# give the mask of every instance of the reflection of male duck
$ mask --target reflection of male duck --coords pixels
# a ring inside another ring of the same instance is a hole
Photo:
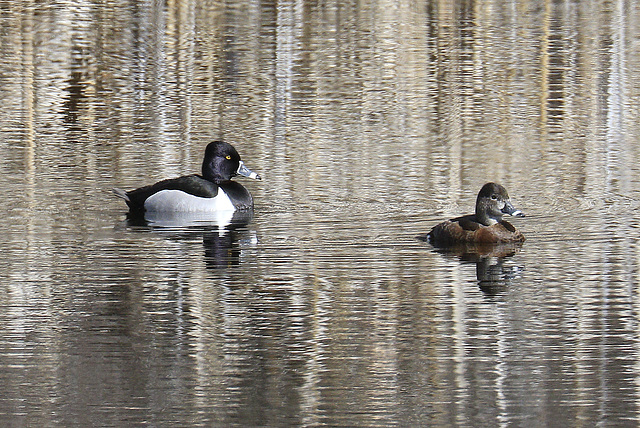
[[[161,181],[152,185],[139,188],[128,192],[120,189],[114,189],[114,193],[125,200],[129,208],[129,216],[140,216],[146,213],[169,213],[173,212],[204,213],[213,213],[225,211],[245,210],[253,208],[253,200],[251,194],[240,184],[230,180],[237,175],[260,179],[259,175],[245,167],[234,147],[227,143],[216,141],[209,144],[206,148],[202,168],[202,175],[194,174]]]
[[[217,268],[235,266],[240,264],[243,251],[248,250],[258,242],[255,233],[245,228],[238,229],[232,228],[226,230],[222,233],[214,230],[205,231],[203,234],[203,243],[206,266],[213,269]]]
[[[216,213],[206,216],[189,213],[151,213],[151,215],[129,217],[124,224],[136,231],[153,232],[167,240],[189,244],[201,240],[204,248],[204,260],[207,267],[214,268],[231,266],[240,264],[241,255],[244,250],[255,246],[257,239],[255,232],[247,228],[253,217],[253,210],[243,210],[221,215],[223,213]]]
[[[501,218],[505,213],[513,216],[524,217],[524,214],[512,205],[506,190],[503,186],[495,183],[488,183],[483,186],[478,195],[476,202],[475,214],[467,215],[445,221],[437,225],[425,236],[419,238],[427,240],[435,246],[448,246],[459,243],[496,243],[523,242],[526,238],[512,225]]]
[[[249,209],[248,210],[232,211],[218,211],[210,213],[206,212],[149,212],[145,213],[144,218],[137,217],[131,218],[131,225],[139,225],[160,228],[184,228],[213,227],[218,229],[223,233],[225,229],[236,228],[249,224],[253,217],[253,210]]]

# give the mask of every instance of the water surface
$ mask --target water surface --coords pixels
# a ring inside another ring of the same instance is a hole
[[[3,254],[0,264],[0,420],[8,426],[181,426],[556,426],[636,426],[639,415],[640,356],[638,322],[640,172],[638,168],[639,42],[640,9],[629,2],[376,2],[365,4],[289,2],[116,2],[0,2],[0,109]],[[231,142],[262,181],[242,180],[257,202],[250,222],[225,229],[209,224],[136,225],[126,222],[126,206],[111,194],[111,187],[133,188],[178,175],[198,172],[204,147],[215,138]],[[481,257],[441,252],[415,238],[443,219],[471,211],[479,188],[487,181],[501,182],[527,217],[512,220],[528,240],[506,257]]]

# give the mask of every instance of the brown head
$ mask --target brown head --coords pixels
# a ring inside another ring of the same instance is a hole
[[[498,184],[490,182],[483,186],[478,195],[476,202],[475,214],[478,222],[486,226],[490,226],[497,223],[501,222],[504,214],[520,217],[524,217],[524,213],[514,207],[511,203],[507,192],[505,188]]]

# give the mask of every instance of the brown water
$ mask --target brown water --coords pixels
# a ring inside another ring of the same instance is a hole
[[[368,2],[114,2],[0,2],[0,125],[2,258],[0,262],[0,418],[2,426],[636,426],[640,413],[640,345],[639,341],[640,133],[640,7],[631,2]],[[257,201],[252,221],[246,226],[221,231],[211,226],[149,228],[126,224],[126,206],[109,192],[112,187],[134,188],[166,178],[198,171],[205,144],[218,137],[230,141],[264,181],[241,180]],[[501,182],[528,217],[512,221],[528,239],[513,256],[475,259],[439,252],[415,238],[443,219],[472,210],[476,194],[485,181]]]

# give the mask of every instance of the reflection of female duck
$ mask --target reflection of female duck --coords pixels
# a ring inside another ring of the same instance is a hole
[[[524,214],[512,205],[506,190],[503,186],[495,183],[488,183],[483,186],[478,195],[476,202],[475,213],[445,221],[435,226],[426,237],[434,246],[448,246],[460,243],[498,243],[523,242],[526,238],[512,225],[501,218],[505,213],[513,216],[524,217]]]
[[[481,290],[489,294],[494,294],[504,290],[507,285],[522,271],[523,267],[505,263],[503,262],[518,253],[524,243],[520,242],[512,242],[510,243],[459,243],[441,247],[437,247],[436,251],[450,257],[456,257],[463,263],[472,263],[476,265],[476,277]]]
[[[476,260],[476,276],[480,289],[487,294],[495,294],[504,291],[509,284],[519,275],[523,268],[519,266],[505,264],[506,258],[483,257]]]
[[[209,144],[206,148],[202,168],[202,175],[194,174],[166,180],[128,192],[120,189],[114,189],[115,194],[124,199],[129,207],[131,214],[140,215],[145,212],[200,212],[213,213],[221,211],[229,211],[250,209],[254,206],[251,194],[240,184],[230,180],[237,175],[260,179],[259,175],[245,167],[234,147],[227,143],[216,141]]]

